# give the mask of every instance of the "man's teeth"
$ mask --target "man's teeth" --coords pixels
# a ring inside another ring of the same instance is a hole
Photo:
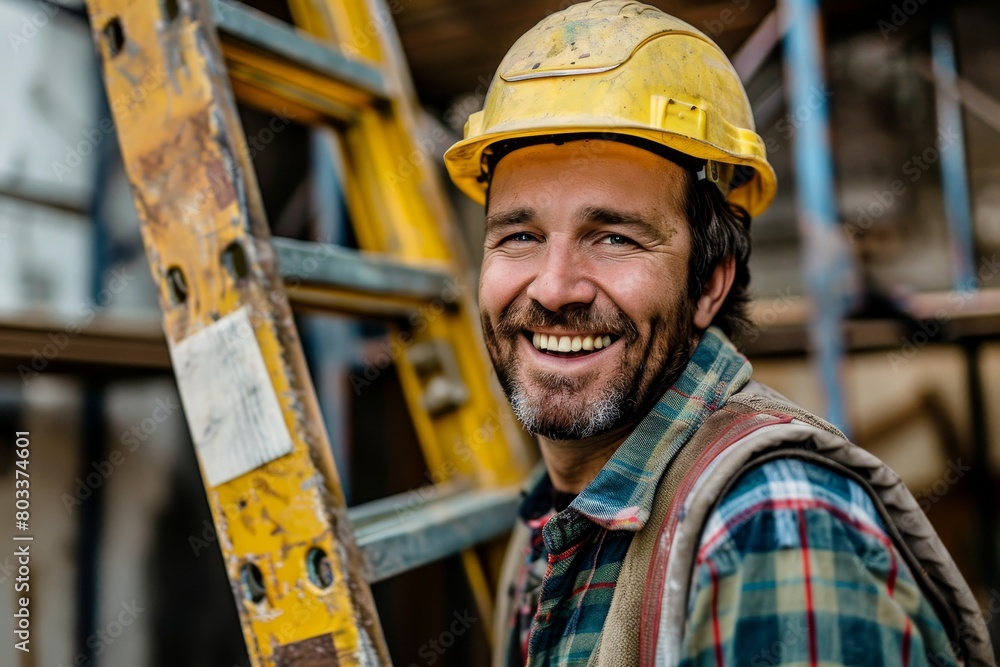
[[[595,336],[559,336],[533,333],[532,341],[535,348],[541,350],[549,350],[561,352],[576,352],[582,350],[587,351],[598,350],[611,345],[611,335]]]

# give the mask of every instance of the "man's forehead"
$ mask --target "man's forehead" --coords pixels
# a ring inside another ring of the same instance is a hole
[[[667,205],[673,208],[683,206],[685,192],[692,176],[687,170],[661,156],[632,145],[608,140],[588,139],[556,144],[552,143],[529,145],[510,152],[495,166],[487,200],[487,213],[493,213],[499,203],[505,210],[516,207],[537,208],[551,202],[555,197],[566,198],[567,192],[576,200],[593,199],[588,203],[580,203],[580,209],[587,207],[619,210],[642,209],[641,203]]]
[[[508,149],[503,152],[502,157],[495,162],[492,176],[510,169],[512,164],[523,168],[525,163],[550,163],[566,168],[574,165],[581,168],[604,161],[625,160],[667,172],[682,173],[687,170],[664,156],[640,146],[612,139],[589,138],[558,142],[553,141],[533,143]]]

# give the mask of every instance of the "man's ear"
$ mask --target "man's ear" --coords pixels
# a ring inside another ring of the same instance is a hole
[[[714,318],[722,306],[734,282],[736,270],[734,255],[729,255],[717,264],[708,280],[703,287],[702,293],[695,305],[694,324],[697,329],[703,330],[710,326]]]

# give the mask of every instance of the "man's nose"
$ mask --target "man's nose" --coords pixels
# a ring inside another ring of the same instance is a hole
[[[526,295],[548,310],[554,312],[567,307],[590,305],[595,299],[596,289],[594,284],[587,275],[586,262],[570,243],[552,240],[548,243],[537,274],[527,288]]]

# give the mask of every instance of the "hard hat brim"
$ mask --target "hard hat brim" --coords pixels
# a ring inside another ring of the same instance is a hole
[[[489,177],[485,155],[490,146],[513,139],[524,139],[546,135],[591,134],[597,139],[615,140],[618,135],[646,140],[698,159],[715,161],[727,165],[741,165],[753,169],[753,175],[726,194],[728,201],[745,209],[753,217],[764,211],[773,199],[777,188],[776,175],[764,156],[752,150],[756,142],[747,145],[748,153],[727,152],[712,144],[687,136],[640,126],[616,125],[598,125],[592,123],[570,124],[563,117],[557,126],[542,125],[492,132],[459,141],[445,152],[444,161],[450,177],[460,191],[481,205],[485,203]]]

